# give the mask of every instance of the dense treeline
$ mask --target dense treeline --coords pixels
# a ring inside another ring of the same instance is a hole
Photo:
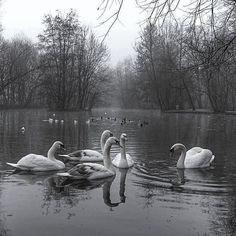
[[[64,14],[59,11],[54,15],[46,15],[43,20],[44,30],[38,37],[38,42],[33,44],[30,40],[18,37],[11,40],[0,39],[0,106],[5,107],[47,107],[52,109],[65,110],[90,109],[95,106],[118,106],[124,108],[155,108],[163,111],[177,109],[211,109],[216,112],[222,112],[236,109],[236,69],[235,65],[236,59],[235,52],[236,26],[235,15],[236,5],[233,0],[226,0],[220,12],[220,18],[216,18],[214,12],[219,1],[214,4],[210,3],[209,7],[205,8],[196,0],[197,8],[193,8],[190,16],[183,19],[174,19],[166,13],[161,18],[154,3],[162,1],[164,7],[166,0],[158,0],[152,1],[144,0],[151,10],[153,6],[153,11],[140,32],[134,46],[136,53],[135,58],[128,58],[121,62],[114,68],[109,68],[107,64],[109,57],[108,49],[88,27],[82,25],[78,20],[77,14],[72,10],[68,13]]]
[[[191,11],[189,17],[179,20],[169,16],[172,5],[175,1],[171,2],[164,0],[158,0],[152,1],[146,0],[140,3],[139,7],[146,6],[144,10],[150,9],[150,15],[135,44],[136,56],[133,60],[129,59],[129,63],[120,64],[115,70],[116,72],[115,81],[120,81],[120,106],[126,107],[131,105],[135,107],[150,108],[156,107],[164,111],[172,109],[211,109],[216,112],[223,112],[227,110],[235,110],[236,94],[236,77],[235,68],[236,57],[235,53],[236,25],[236,6],[235,1],[229,0],[224,2],[220,1],[207,2],[193,1],[192,4],[196,3],[196,9],[191,4]],[[169,7],[165,13],[165,5]],[[178,1],[176,6],[182,1]],[[215,12],[218,13],[218,19]]]
[[[173,23],[169,22],[162,30],[155,25],[148,24],[140,34],[140,36],[136,43],[135,49],[137,53],[135,60],[124,63],[116,68],[116,76],[115,80],[121,80],[120,88],[121,92],[120,104],[124,107],[131,104],[137,107],[157,107],[164,111],[172,109],[211,109],[217,112],[223,112],[227,110],[235,110],[236,94],[236,76],[235,65],[236,61],[235,48],[236,44],[233,41],[227,48],[223,47],[228,43],[229,36],[227,30],[221,30],[215,33],[215,37],[206,29],[200,26],[193,30],[181,24]],[[132,71],[132,73],[127,73],[127,71]]]
[[[35,44],[23,38],[18,38],[8,41],[3,38],[0,39],[0,104],[5,107],[16,107],[45,106],[54,109],[62,110],[71,109],[91,109],[103,91],[103,87],[107,82],[108,78],[106,62],[108,58],[108,52],[106,48],[87,27],[83,26],[78,22],[76,13],[72,10],[64,16],[59,10],[55,16],[50,15],[46,15],[43,22],[44,26],[44,31],[38,37],[39,41]]]

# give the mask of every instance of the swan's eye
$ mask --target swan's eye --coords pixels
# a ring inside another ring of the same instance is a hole
[[[174,152],[174,148],[171,148],[170,151],[172,154]]]
[[[60,144],[60,148],[64,148],[63,149],[65,148],[64,144]]]
[[[114,134],[110,132],[110,137],[114,136],[112,135]]]

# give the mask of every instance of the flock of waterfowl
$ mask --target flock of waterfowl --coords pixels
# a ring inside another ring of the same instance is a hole
[[[72,179],[85,179],[89,180],[100,179],[114,176],[116,173],[114,166],[118,168],[131,168],[135,163],[131,156],[126,151],[126,146],[127,136],[124,132],[120,135],[120,139],[115,138],[110,130],[105,130],[102,134],[100,139],[101,147],[101,153],[97,151],[88,149],[78,150],[68,154],[63,154],[59,155],[66,160],[63,162],[55,158],[55,154],[57,150],[65,149],[63,143],[59,141],[54,142],[50,149],[48,150],[47,157],[35,154],[29,154],[21,158],[16,164],[7,162],[7,164],[19,170],[28,171],[43,171],[64,170],[66,167],[65,163],[69,162],[76,163],[73,167],[66,172],[60,172],[56,175]],[[172,154],[176,152],[180,154],[177,164],[177,168],[183,169],[186,168],[202,168],[209,167],[215,157],[210,150],[197,147],[195,147],[187,151],[186,147],[183,144],[177,143],[171,147],[170,151]],[[110,150],[113,145],[116,145],[120,147],[120,152],[112,160],[110,156]],[[103,164],[97,163],[95,162],[103,162]],[[121,122],[127,122],[126,120]]]
[[[120,125],[131,124],[133,123],[138,125],[138,127],[142,127],[149,124],[149,121],[145,120],[132,120],[125,117],[119,118],[121,117],[115,117],[107,116],[107,114],[105,113],[106,115],[104,116],[94,117],[90,117],[87,121],[86,119],[86,124],[89,125],[98,121],[102,121],[106,120],[120,123]],[[54,113],[51,118],[50,116],[48,119],[46,119],[42,121],[47,122],[53,124],[53,123],[58,124],[64,124],[64,120],[62,119],[58,119]],[[73,122],[74,125],[76,125],[80,122],[76,119],[74,119]],[[24,128],[23,126],[22,128]]]

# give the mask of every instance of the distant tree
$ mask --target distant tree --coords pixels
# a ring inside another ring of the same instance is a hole
[[[114,86],[116,89],[116,100],[119,101],[117,105],[118,105],[123,108],[135,108],[139,107],[141,102],[139,98],[138,90],[135,67],[134,63],[131,58],[126,58],[125,60],[117,65],[114,71],[113,80],[114,78]]]
[[[97,83],[101,78],[98,73],[102,68],[108,56],[106,47],[98,41],[93,33],[89,33],[88,27],[82,27],[78,21],[76,13],[72,10],[70,12],[64,15],[59,11],[57,12],[56,16],[46,15],[44,21],[45,29],[43,34],[39,35],[40,44],[39,44],[41,59],[41,66],[44,77],[43,81],[45,94],[48,99],[49,106],[59,110],[70,109],[84,109],[93,107],[95,97],[99,94]]]
[[[30,97],[32,98],[33,91],[37,83],[36,83],[35,79],[33,79],[38,72],[37,57],[37,53],[36,49],[32,43],[28,40],[23,38],[15,38],[11,41],[7,41],[2,38],[0,45],[0,87],[1,105],[16,106],[22,107],[29,103],[28,98],[29,94],[31,94]]]

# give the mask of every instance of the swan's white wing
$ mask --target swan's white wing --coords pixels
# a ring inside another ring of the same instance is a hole
[[[117,167],[119,166],[120,161],[121,157],[121,153],[118,153],[114,158],[112,161],[112,164]]]
[[[71,153],[63,155],[60,154],[59,156],[65,157],[69,159],[67,160],[76,161],[80,161],[80,159],[84,156],[83,151],[84,150],[78,150],[76,151],[75,151]]]
[[[42,171],[48,170],[52,170],[59,169],[56,162],[52,161],[46,157],[45,157],[41,155],[33,154],[28,154],[20,159],[17,163],[17,168],[24,170]]]
[[[203,149],[197,147],[192,150],[191,148],[186,154],[185,163],[184,162],[185,168],[198,168],[207,167],[211,165],[209,164],[213,161],[214,157],[211,151],[207,149]]]
[[[198,147],[194,147],[192,148],[189,150],[188,150],[186,155],[194,155],[201,152],[203,149],[204,148]]]
[[[102,154],[97,151],[88,149],[84,149],[86,150],[78,150],[73,152],[66,155],[59,155],[68,158],[68,160],[75,161],[88,161],[90,162],[103,161],[103,157]]]
[[[83,150],[84,155],[81,159],[81,161],[93,161],[91,162],[95,161],[93,162],[99,161],[103,161],[103,155],[97,151],[88,149],[84,149],[86,150]]]
[[[119,168],[128,168],[133,166],[134,165],[134,161],[133,161],[131,156],[127,153],[126,154],[126,160],[121,158],[121,153],[118,153],[115,157],[112,162],[113,165]]]
[[[134,165],[134,162],[132,157],[128,154],[126,154],[127,161],[130,167]]]
[[[17,167],[21,169],[25,169],[32,170],[36,167],[43,165],[45,165],[44,162],[45,160],[47,163],[47,158],[43,156],[35,154],[29,154],[25,156],[20,159],[17,163]]]

